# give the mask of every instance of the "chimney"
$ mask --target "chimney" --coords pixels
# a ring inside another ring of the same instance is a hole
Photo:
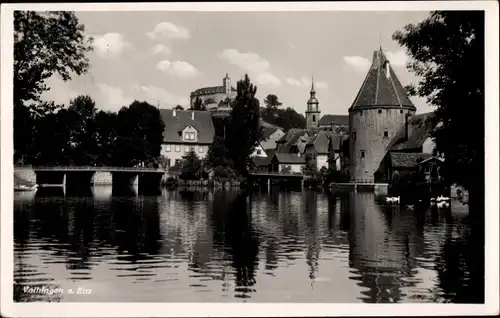
[[[172,113],[173,117],[176,117],[176,110],[174,109]]]
[[[194,111],[192,111],[191,118],[191,120],[194,120]]]

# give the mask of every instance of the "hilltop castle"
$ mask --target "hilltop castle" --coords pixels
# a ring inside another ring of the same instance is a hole
[[[197,89],[190,94],[190,108],[193,108],[195,102],[197,98],[200,98],[205,105],[207,110],[219,107],[219,103],[220,103],[226,100],[233,100],[236,96],[237,93],[235,88],[231,84],[231,80],[227,73],[223,80],[223,86],[204,87]]]

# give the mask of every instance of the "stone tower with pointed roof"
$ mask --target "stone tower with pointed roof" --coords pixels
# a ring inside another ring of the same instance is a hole
[[[349,110],[349,125],[350,177],[351,181],[362,180],[374,180],[374,174],[387,151],[388,144],[401,126],[405,124],[406,116],[416,113],[416,108],[408,97],[402,85],[393,70],[381,47],[373,55],[373,61],[364,81]]]
[[[310,93],[310,97],[307,103],[307,108],[305,113],[306,115],[306,127],[309,131],[309,129],[314,129],[319,127],[320,113],[319,107],[319,103],[315,95],[316,93],[314,86],[314,78],[312,78],[312,84]]]

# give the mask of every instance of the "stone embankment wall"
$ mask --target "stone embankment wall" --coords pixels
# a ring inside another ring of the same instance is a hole
[[[36,183],[36,175],[34,171],[31,167],[15,167],[14,170],[14,183],[16,183],[16,179],[18,180],[22,180],[22,181],[34,184]]]

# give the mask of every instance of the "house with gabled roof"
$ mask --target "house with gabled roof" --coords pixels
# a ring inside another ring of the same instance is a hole
[[[328,131],[320,130],[313,135],[308,141],[305,147],[305,152],[306,160],[314,165],[318,171],[324,168],[333,169],[339,171],[341,170],[341,150],[343,141],[347,138],[347,134],[339,133],[335,131]]]
[[[165,125],[165,129],[163,133],[163,142],[161,146],[161,153],[167,160],[167,168],[171,167],[182,160],[185,155],[191,151],[195,151],[199,158],[202,159],[206,157],[208,150],[214,139],[215,131],[212,119],[210,112],[205,111],[183,110],[160,109],[160,115]]]

